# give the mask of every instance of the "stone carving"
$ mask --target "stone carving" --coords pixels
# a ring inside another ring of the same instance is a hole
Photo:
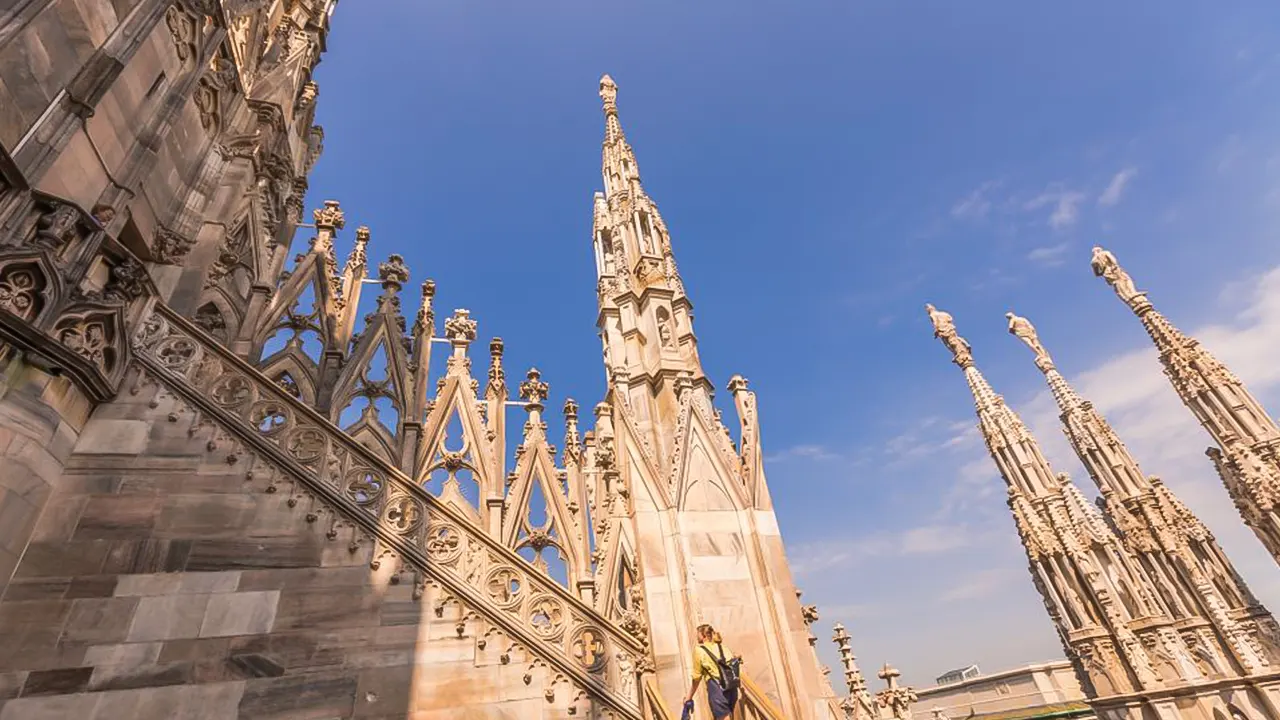
[[[618,682],[619,693],[625,697],[635,697],[636,693],[636,666],[630,655],[624,652],[620,651],[615,654],[615,657],[619,675]]]
[[[147,292],[149,280],[148,274],[143,266],[137,261],[132,258],[128,258],[113,266],[110,271],[110,279],[102,293],[103,297],[109,301],[124,303],[140,298]]]
[[[897,680],[901,673],[890,665],[885,664],[877,676],[886,681],[887,687],[877,693],[875,697],[877,705],[889,716],[897,720],[911,720],[912,716],[911,705],[917,700],[917,696],[913,688],[899,686]]]
[[[522,597],[523,583],[521,574],[511,567],[497,567],[490,571],[486,584],[486,588],[491,600],[500,607],[510,607],[518,603]]]
[[[934,337],[940,339],[947,348],[952,352],[954,361],[962,366],[972,362],[971,347],[965,339],[958,335],[952,315],[946,312],[938,310],[931,304],[926,304],[926,308],[935,330]]]
[[[563,605],[558,599],[544,595],[532,599],[529,605],[528,621],[534,631],[546,640],[555,640],[563,633],[565,617]]]
[[[73,239],[77,231],[80,218],[78,212],[75,207],[67,204],[53,203],[51,209],[42,215],[38,221],[35,242],[38,246],[46,248],[56,252]]]
[[[404,534],[410,533],[418,527],[424,517],[420,501],[408,496],[399,496],[390,501],[384,514],[384,518],[396,532]]]
[[[1103,278],[1115,291],[1122,300],[1131,306],[1136,306],[1138,300],[1145,297],[1145,293],[1138,291],[1129,275],[1122,268],[1112,253],[1099,246],[1093,246],[1092,251],[1091,266],[1095,275]]]
[[[377,500],[385,484],[380,477],[371,471],[365,470],[357,470],[348,477],[345,489],[348,496],[360,505],[367,505]]]
[[[165,18],[178,58],[184,65],[196,55],[196,25],[195,20],[177,5],[171,5],[166,12]]]
[[[196,243],[195,238],[188,238],[168,228],[160,227],[157,231],[154,242],[153,251],[156,262],[173,265],[182,263]]]
[[[602,670],[607,659],[607,649],[603,634],[593,627],[585,627],[575,635],[570,647],[570,654],[589,672],[596,673]]]
[[[444,564],[453,562],[461,556],[464,542],[461,534],[456,527],[448,523],[438,523],[431,526],[428,530],[425,543],[425,548],[429,557],[436,562]]]
[[[218,90],[210,78],[206,77],[200,80],[193,96],[193,101],[196,106],[202,128],[212,135],[218,132],[221,127],[222,118],[221,101]]]
[[[69,317],[59,321],[55,329],[55,336],[59,342],[97,367],[106,375],[114,374],[117,352],[113,342],[115,333],[112,323],[103,316],[97,315],[89,315],[80,317]]]
[[[469,311],[465,309],[456,309],[454,315],[445,320],[445,336],[450,340],[457,343],[468,343],[475,340],[477,332],[477,322],[469,316]]]
[[[342,229],[345,225],[345,216],[338,201],[330,200],[325,200],[322,208],[313,211],[314,224],[320,229],[329,229],[333,230]]]
[[[33,266],[21,264],[13,264],[0,269],[0,308],[12,313],[25,320],[31,321],[41,309],[39,297],[44,285],[44,276]]]
[[[527,401],[527,407],[538,406],[547,398],[549,391],[549,384],[541,380],[540,372],[535,368],[531,368],[526,375],[527,379],[520,384],[519,391],[520,397]]]
[[[1006,312],[1009,333],[1021,340],[1035,353],[1037,363],[1051,363],[1049,355],[1040,342],[1035,328],[1029,320],[1012,312]]]

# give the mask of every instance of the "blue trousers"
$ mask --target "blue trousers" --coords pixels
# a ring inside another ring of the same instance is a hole
[[[737,689],[726,691],[717,679],[708,679],[706,683],[709,706],[714,718],[724,718],[732,715],[738,699],[738,693]]]

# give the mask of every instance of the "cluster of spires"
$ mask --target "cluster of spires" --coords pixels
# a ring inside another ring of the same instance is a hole
[[[1053,472],[1032,434],[976,368],[970,344],[958,333],[952,315],[927,304],[936,337],[948,348],[970,386],[985,443],[1007,485],[1009,505],[1028,557],[1033,580],[1090,697],[1104,697],[1194,684],[1211,678],[1260,676],[1280,666],[1280,633],[1267,610],[1258,603],[1205,526],[1158,477],[1145,475],[1107,421],[1060,374],[1030,320],[1008,312],[1008,330],[1031,349],[1057,404],[1067,438],[1102,495],[1096,509],[1064,473]],[[1209,452],[1245,521],[1280,562],[1280,536],[1274,511],[1280,475],[1280,430],[1234,375],[1192,339],[1182,334],[1158,313],[1109,251],[1095,246],[1091,266],[1144,323],[1175,390],[1220,445]]]

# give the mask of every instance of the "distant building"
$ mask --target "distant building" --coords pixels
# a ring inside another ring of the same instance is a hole
[[[937,685],[941,686],[961,682],[965,680],[977,677],[981,674],[977,665],[970,665],[963,668],[950,671],[936,678]]]
[[[916,715],[923,718],[948,718],[952,720],[1016,720],[1086,718],[1096,717],[1085,700],[1085,696],[1069,662],[1065,661],[1032,665],[983,676],[976,665],[946,673],[937,678],[938,686],[917,690]]]

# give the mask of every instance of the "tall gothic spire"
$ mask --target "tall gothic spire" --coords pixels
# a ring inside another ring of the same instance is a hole
[[[952,315],[927,305],[936,335],[951,352],[955,363],[963,370],[975,401],[979,425],[991,455],[1008,487],[1009,504],[1028,559],[1031,576],[1059,633],[1065,651],[1091,697],[1106,697],[1203,679],[1183,639],[1170,627],[1171,621],[1139,563],[1064,473],[1055,475],[1030,432],[976,368],[969,343],[957,333]]]
[[[1156,310],[1145,293],[1138,289],[1110,251],[1094,246],[1091,264],[1095,274],[1101,276],[1141,321],[1157,348],[1165,373],[1180,397],[1221,448],[1220,459],[1215,464],[1227,489],[1244,519],[1275,559],[1280,562],[1280,472],[1280,428],[1236,376],[1193,338],[1185,335]]]
[[[1065,434],[1078,457],[1102,493],[1104,506],[1120,532],[1126,549],[1143,561],[1139,566],[1175,620],[1194,636],[1202,653],[1211,658],[1211,664],[1234,674],[1250,675],[1272,670],[1267,655],[1275,652],[1275,640],[1258,628],[1274,624],[1268,612],[1255,599],[1209,531],[1157,477],[1145,477],[1137,462],[1112,428],[1090,402],[1081,398],[1059,372],[1030,321],[1011,312],[1006,314],[1009,332],[1025,343],[1035,353],[1035,363],[1044,375],[1061,412]],[[1241,623],[1239,617],[1262,622]]]
[[[678,375],[690,374],[696,383],[705,383],[692,326],[692,309],[676,267],[669,233],[655,203],[649,198],[642,187],[636,157],[623,132],[618,113],[616,83],[606,74],[599,83],[605,121],[605,133],[602,150],[602,173],[605,191],[596,194],[593,203],[593,242],[599,280],[600,325],[605,339],[606,368],[611,380],[637,383],[665,380],[669,386]]]

